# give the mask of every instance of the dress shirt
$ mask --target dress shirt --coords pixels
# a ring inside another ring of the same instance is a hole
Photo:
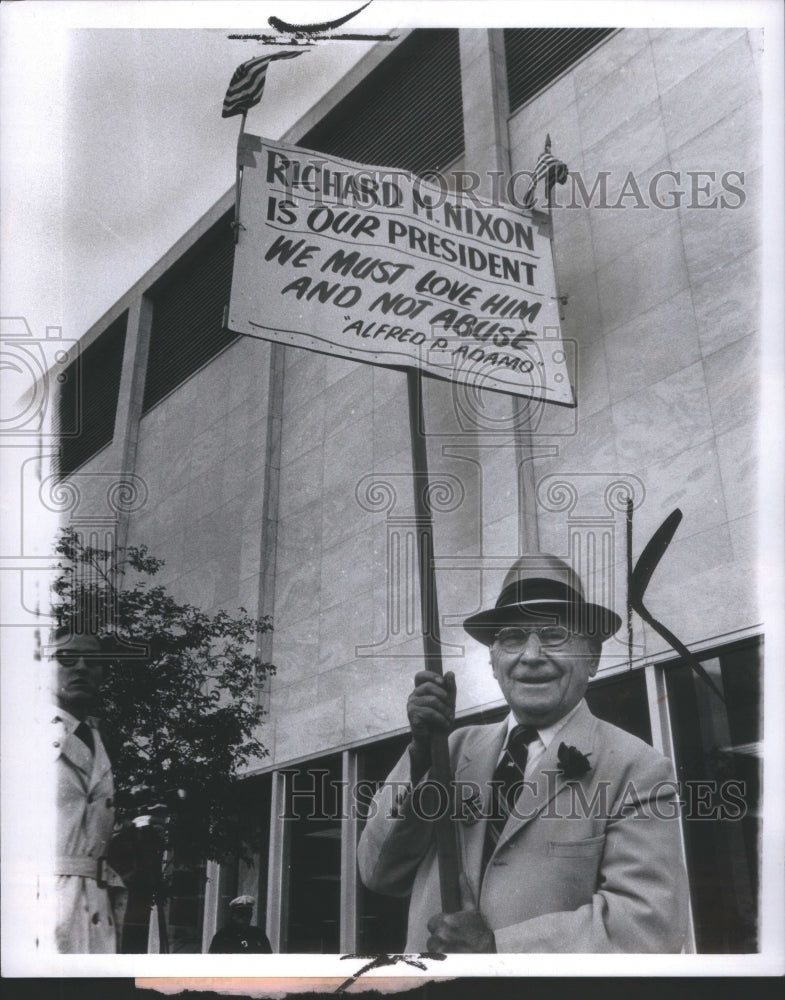
[[[529,744],[524,779],[528,779],[533,771],[537,762],[558,734],[567,724],[577,711],[581,703],[580,701],[571,711],[548,727],[537,727],[538,737]],[[507,728],[503,746],[497,760],[497,767],[502,759],[512,730],[518,723],[511,711],[507,718]]]

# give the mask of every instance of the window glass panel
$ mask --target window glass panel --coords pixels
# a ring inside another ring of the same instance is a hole
[[[307,767],[286,769],[286,815],[290,830],[289,874],[289,914],[284,951],[291,953],[339,953],[341,810],[342,757],[339,753],[309,763]]]
[[[553,81],[585,54],[616,29],[610,28],[519,28],[504,30],[510,112],[514,111]]]
[[[735,953],[757,951],[757,922],[759,881],[761,692],[762,644],[756,640],[719,649],[701,658],[702,664],[725,696],[724,704],[686,664],[667,667],[666,679],[683,807],[685,838],[698,952],[708,953]]]
[[[240,336],[223,328],[224,308],[229,305],[234,252],[234,238],[230,223],[235,212],[231,208],[156,284],[150,294],[153,301],[153,316],[143,406],[144,413]]]
[[[74,359],[63,372],[57,391],[57,425],[60,436],[60,451],[57,465],[60,476],[67,477],[113,439],[128,316],[127,310]]]
[[[587,690],[586,699],[590,709],[597,717],[631,733],[651,745],[652,737],[650,717],[644,672],[641,669],[592,683]]]
[[[421,173],[445,167],[463,153],[464,143],[458,30],[453,29],[420,29],[405,40],[318,124],[298,141],[302,147],[366,163],[389,166]]]
[[[167,908],[168,914],[169,953],[201,953],[206,879],[206,863],[199,865],[191,865],[175,866],[172,876],[171,893]]]
[[[229,902],[241,894],[238,887],[239,879],[239,867],[241,862],[235,858],[221,864],[218,891],[218,899],[216,929],[220,929],[229,923],[230,919]],[[256,912],[254,912],[254,923],[258,922],[256,918]]]
[[[237,809],[241,824],[237,836],[243,841],[237,850],[237,856],[222,864],[218,896],[217,929],[228,923],[230,918],[229,904],[234,897],[246,894],[255,897],[256,903],[253,915],[253,923],[265,931],[266,921],[272,775],[267,775],[244,778],[237,787],[238,801]]]

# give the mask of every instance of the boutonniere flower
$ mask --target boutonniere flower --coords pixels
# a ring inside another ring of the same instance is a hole
[[[559,764],[559,772],[568,780],[581,778],[585,774],[592,768],[588,758],[591,754],[585,755],[573,746],[568,746],[563,742],[558,746],[557,757]]]

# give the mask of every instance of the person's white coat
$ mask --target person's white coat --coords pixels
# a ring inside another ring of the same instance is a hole
[[[113,953],[117,951],[126,894],[122,881],[103,859],[114,829],[114,790],[111,766],[97,729],[92,725],[95,753],[74,733],[79,722],[61,708],[54,708],[51,720],[51,749],[55,757],[57,789],[57,832],[55,866],[55,885],[56,905],[55,940],[58,951],[65,953]]]

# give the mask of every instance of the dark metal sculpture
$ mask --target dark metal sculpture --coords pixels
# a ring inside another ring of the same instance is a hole
[[[311,45],[316,42],[341,40],[356,41],[389,41],[396,40],[397,36],[386,33],[347,33],[335,34],[334,30],[349,21],[370,5],[370,1],[345,16],[331,21],[307,24],[293,24],[274,16],[268,17],[268,24],[279,34],[230,34],[229,39],[256,40],[269,45],[281,44],[296,45]],[[289,35],[288,41],[282,42],[279,35]]]
[[[724,696],[708,673],[697,659],[677,637],[660,622],[653,617],[643,602],[644,595],[653,573],[666,551],[682,519],[682,512],[677,507],[665,520],[655,532],[641,553],[631,574],[629,584],[629,604],[646,623],[647,623],[669,644],[724,703]]]
[[[276,30],[282,33],[289,32],[306,36],[329,31],[342,25],[352,19],[369,5],[372,0],[368,0],[365,4],[341,18],[331,21],[318,23],[297,25],[286,22],[275,16],[268,17],[268,24]]]

